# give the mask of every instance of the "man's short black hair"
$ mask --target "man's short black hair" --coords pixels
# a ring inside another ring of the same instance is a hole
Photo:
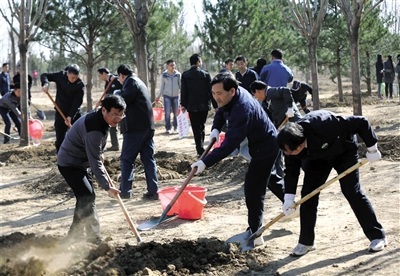
[[[278,147],[282,150],[286,150],[285,145],[292,151],[296,150],[300,144],[301,145],[305,140],[304,131],[303,127],[299,124],[291,122],[287,122],[283,128],[279,131],[277,138]]]
[[[18,82],[14,84],[14,90],[19,89],[20,89],[20,82],[19,84]]]
[[[199,62],[201,58],[202,57],[198,54],[194,54],[190,57],[189,61],[190,59],[190,65],[192,66],[197,64],[197,62]]]
[[[103,107],[109,112],[110,112],[112,108],[118,109],[120,111],[126,109],[126,105],[125,100],[121,97],[122,96],[109,94],[110,95],[106,95],[106,97],[102,100],[101,105]]]
[[[271,51],[271,56],[272,56],[277,59],[282,59],[283,55],[283,52],[279,49],[275,49]]]
[[[69,65],[66,69],[66,70],[69,74],[78,75],[79,75],[80,69],[78,65],[76,64],[73,64]]]
[[[9,63],[3,63],[2,67],[9,65]]]
[[[118,76],[120,74],[127,76],[131,75],[133,72],[132,68],[128,65],[127,64],[124,64],[120,65],[117,69]]]
[[[240,55],[236,57],[235,62],[236,64],[239,60],[240,61],[246,62],[248,60],[242,55]]]
[[[170,63],[174,63],[175,61],[172,59],[170,59],[166,61],[166,64],[169,65]]]
[[[250,89],[252,94],[255,94],[256,90],[260,90],[268,88],[267,87],[266,83],[265,83],[262,81],[257,80],[255,81],[250,85]]]
[[[225,65],[230,64],[228,63],[233,62],[233,59],[232,58],[229,58],[224,61]]]
[[[238,89],[239,83],[236,79],[232,72],[228,71],[224,71],[219,73],[212,79],[211,83],[211,87],[212,86],[219,83],[223,83],[223,88],[225,91],[229,91],[232,88]]]
[[[110,72],[108,68],[104,67],[99,67],[101,68],[98,68],[97,72],[101,74],[105,73],[109,74]]]

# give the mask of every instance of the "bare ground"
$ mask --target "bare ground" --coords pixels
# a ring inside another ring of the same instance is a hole
[[[38,92],[33,94],[34,104],[46,111],[45,134],[40,147],[20,148],[16,140],[10,145],[0,145],[0,204],[1,208],[0,233],[0,275],[333,275],[398,275],[400,254],[399,164],[400,160],[399,111],[398,98],[394,101],[379,101],[371,97],[363,97],[363,114],[369,118],[379,137],[379,144],[383,157],[381,161],[360,167],[362,187],[373,204],[379,220],[387,232],[389,244],[382,252],[371,254],[366,251],[369,242],[362,232],[349,206],[342,195],[338,186],[334,184],[321,193],[316,232],[316,250],[300,258],[294,258],[288,255],[297,242],[299,231],[299,218],[285,223],[276,223],[264,232],[265,245],[243,254],[237,244],[225,244],[226,239],[245,230],[247,226],[247,215],[242,186],[247,164],[240,156],[227,158],[191,180],[190,186],[200,186],[208,189],[206,198],[208,202],[204,208],[204,218],[192,221],[177,219],[141,233],[142,242],[138,243],[127,223],[117,202],[100,189],[96,190],[98,208],[104,241],[100,246],[87,243],[66,241],[64,238],[71,224],[75,201],[73,195],[56,168],[52,120],[54,113],[45,97]],[[176,135],[164,135],[163,122],[158,122],[155,137],[156,157],[161,188],[180,186],[188,175],[191,163],[196,161],[192,134],[180,140]],[[159,201],[143,201],[140,196],[145,190],[143,166],[137,161],[133,198],[123,202],[136,225],[162,213]],[[344,115],[352,115],[351,97],[347,94],[345,103],[337,103],[337,99],[324,93],[322,107]],[[268,191],[265,207],[264,222],[268,222],[280,213],[281,203]],[[105,152],[106,166],[112,178],[116,181],[120,172],[118,152]],[[360,155],[364,157],[365,147],[360,145]],[[212,121],[211,115],[207,123]],[[331,177],[336,175],[333,171]]]

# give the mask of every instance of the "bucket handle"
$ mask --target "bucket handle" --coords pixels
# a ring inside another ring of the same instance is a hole
[[[192,197],[193,199],[197,201],[201,204],[203,205],[207,204],[207,200],[206,199],[202,200],[198,198],[190,192],[188,192],[188,195]]]

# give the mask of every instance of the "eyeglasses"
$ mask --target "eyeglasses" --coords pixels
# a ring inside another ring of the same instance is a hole
[[[110,114],[113,119],[117,119],[121,120],[127,116],[125,114],[122,114],[121,116],[117,114],[108,112],[106,113]]]

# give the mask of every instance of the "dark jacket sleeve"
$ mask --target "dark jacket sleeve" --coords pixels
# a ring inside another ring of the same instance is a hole
[[[285,184],[284,186],[285,194],[296,194],[297,186],[300,173],[301,163],[301,159],[296,158],[291,156],[286,156],[285,154],[285,175],[284,180]]]
[[[81,106],[83,102],[83,98],[85,93],[86,88],[83,82],[81,82],[78,89],[74,93],[74,98],[71,106],[67,116],[73,118],[74,118],[77,113],[79,112],[80,106]]]
[[[181,80],[181,90],[180,103],[182,107],[186,108],[187,106],[187,97],[188,90],[187,81],[185,75],[186,74],[183,74]]]

